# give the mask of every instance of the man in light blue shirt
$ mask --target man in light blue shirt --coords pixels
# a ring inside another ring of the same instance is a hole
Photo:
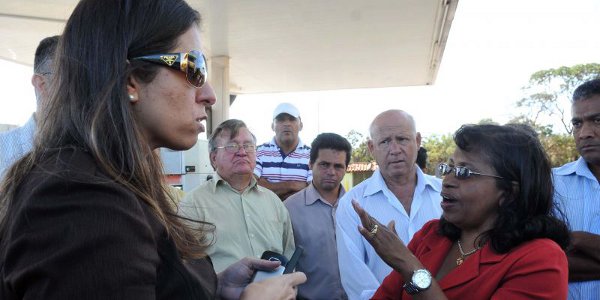
[[[27,153],[32,150],[36,124],[36,114],[34,113],[24,126],[6,132],[0,133],[0,179],[4,178],[4,174],[11,165]],[[58,42],[60,36],[52,36],[44,39],[40,42],[36,50],[34,61],[34,73],[31,80],[34,87],[37,101],[37,107],[39,108],[43,105],[43,101],[46,97],[46,90],[47,80],[52,76],[53,58]]]
[[[362,236],[357,228],[361,223],[351,204],[351,200],[355,200],[373,217],[385,225],[394,219],[397,233],[406,245],[415,233],[429,220],[439,218],[442,212],[440,205],[441,180],[423,173],[416,163],[417,154],[421,141],[421,136],[416,130],[414,119],[406,112],[399,110],[389,110],[378,115],[371,124],[368,145],[369,150],[377,162],[379,168],[372,176],[349,191],[340,199],[336,215],[336,233],[340,273],[343,286],[350,299],[369,299],[380,285],[385,277],[391,272],[391,268],[380,258],[372,247]]]
[[[577,150],[581,156],[578,160],[566,164],[558,168],[553,169],[553,175],[555,190],[555,199],[558,206],[566,216],[571,230],[571,248],[567,253],[569,264],[569,299],[600,299],[600,155],[600,79],[595,79],[582,84],[575,90],[572,101],[572,116],[573,134]]]

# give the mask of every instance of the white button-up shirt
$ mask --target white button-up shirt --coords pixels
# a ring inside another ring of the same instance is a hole
[[[362,236],[357,228],[360,223],[360,219],[352,207],[351,200],[355,200],[373,217],[383,224],[388,224],[391,220],[395,220],[395,226],[398,236],[406,245],[415,233],[429,220],[440,218],[442,211],[440,204],[441,180],[425,174],[417,167],[417,183],[413,196],[410,217],[396,196],[387,187],[379,170],[376,170],[372,176],[349,191],[340,199],[336,215],[336,232],[340,273],[343,286],[350,299],[369,299],[392,269],[378,256],[374,249]]]

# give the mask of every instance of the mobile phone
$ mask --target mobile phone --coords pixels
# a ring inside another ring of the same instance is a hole
[[[303,248],[298,246],[295,250],[292,256],[289,260],[283,255],[272,251],[265,251],[260,258],[273,261],[279,261],[282,263],[279,267],[272,271],[256,270],[253,276],[252,282],[258,282],[266,279],[284,274],[292,273],[296,267],[298,261],[303,251]]]
[[[288,263],[288,259],[283,255],[273,251],[266,251],[261,255],[261,259],[272,261],[280,261],[282,266],[284,266]]]
[[[295,269],[299,259],[302,254],[303,250],[303,248],[299,246],[297,246],[292,256],[287,263],[285,267],[285,269],[283,273],[284,274],[292,273]]]
[[[257,282],[273,277],[281,275],[284,273],[288,260],[284,255],[271,251],[266,251],[261,255],[261,259],[273,261],[280,261],[281,265],[277,268],[271,271],[260,270],[256,270],[252,278],[252,282]]]

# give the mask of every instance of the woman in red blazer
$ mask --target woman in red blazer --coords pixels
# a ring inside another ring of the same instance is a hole
[[[393,270],[371,299],[567,299],[568,275],[567,260],[564,251],[569,242],[567,225],[553,215],[553,189],[549,161],[534,131],[522,125],[464,125],[456,132],[454,138],[457,147],[448,164],[438,166],[438,174],[444,176],[441,205],[444,211],[440,220],[430,221],[415,235],[407,247],[396,236],[393,222],[386,227],[368,215],[358,204],[354,206],[362,221],[360,231]]]

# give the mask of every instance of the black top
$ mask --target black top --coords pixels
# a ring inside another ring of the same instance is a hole
[[[149,207],[138,200],[132,192],[114,182],[100,170],[91,155],[81,150],[63,149],[52,154],[42,163],[34,168],[17,191],[7,233],[0,239],[0,299],[213,299],[216,288],[216,275],[209,259],[185,263],[180,257],[173,242]]]

